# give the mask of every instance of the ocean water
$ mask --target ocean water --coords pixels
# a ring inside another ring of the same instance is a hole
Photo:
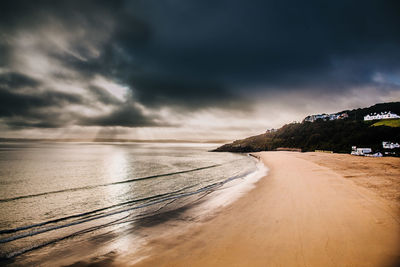
[[[34,262],[35,257],[39,258],[76,243],[112,232],[118,232],[124,227],[133,227],[156,215],[195,206],[206,196],[220,191],[233,192],[248,181],[252,177],[258,179],[266,173],[255,159],[245,154],[219,153],[207,152],[217,146],[212,144],[150,143],[25,143],[0,143],[0,263],[15,265]],[[233,199],[232,194],[226,194],[223,198],[219,197],[220,205]]]

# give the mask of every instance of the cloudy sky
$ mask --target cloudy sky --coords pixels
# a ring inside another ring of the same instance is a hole
[[[0,137],[56,138],[77,137],[131,138],[138,139],[235,139],[262,132],[289,122],[302,120],[307,114],[369,106],[376,102],[400,101],[400,2],[396,0],[339,0],[333,1],[299,0],[203,0],[59,1],[24,1],[14,0],[1,2],[0,31]]]

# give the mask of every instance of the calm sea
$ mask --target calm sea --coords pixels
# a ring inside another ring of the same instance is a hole
[[[217,146],[210,144],[122,143],[0,143],[0,251],[3,263],[14,264],[22,263],[28,258],[46,254],[53,250],[60,249],[59,242],[65,245],[72,242],[77,242],[112,231],[117,231],[118,227],[137,224],[142,220],[155,215],[192,206],[206,195],[219,190],[228,190],[245,182],[247,177],[266,174],[261,172],[256,160],[246,155],[227,153],[212,153],[207,151]]]

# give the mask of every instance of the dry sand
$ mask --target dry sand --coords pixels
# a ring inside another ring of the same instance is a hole
[[[315,153],[275,152],[261,152],[260,157],[270,169],[269,175],[258,182],[256,188],[203,224],[178,235],[160,237],[150,243],[151,256],[139,262],[136,266],[391,266],[400,261],[400,223],[399,214],[396,208],[398,182],[391,181],[400,179],[399,171],[391,168],[397,168],[400,164],[400,159],[382,159],[356,158],[346,155],[340,155]],[[371,174],[378,180],[373,183],[385,185],[370,187],[370,178],[363,180],[362,176]],[[391,179],[381,173],[384,165],[395,164],[386,171],[391,173]],[[121,260],[120,265],[128,265],[132,262]],[[357,182],[349,176],[362,177]],[[387,185],[389,183],[396,187],[395,191]],[[356,168],[353,159],[361,164]],[[367,170],[360,172],[363,166],[368,166]],[[386,189],[393,192],[385,193]]]
[[[313,162],[333,170],[347,179],[351,180],[358,185],[369,189],[385,199],[389,200],[391,205],[400,208],[400,158],[390,157],[375,158],[369,157],[354,156],[346,154],[311,153],[298,153],[296,156]]]

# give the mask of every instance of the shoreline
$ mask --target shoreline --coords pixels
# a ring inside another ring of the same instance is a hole
[[[269,168],[269,175],[256,182],[256,187],[203,223],[194,226],[179,234],[165,236],[151,240],[141,254],[149,257],[142,258],[134,266],[306,266],[389,266],[400,261],[400,227],[398,210],[388,201],[369,189],[361,186],[346,178],[340,173],[307,158],[309,154],[286,152],[260,152],[256,153]],[[131,256],[121,256],[113,263],[118,266],[133,265]]]
[[[26,265],[61,266],[85,266],[93,264],[107,263],[106,267],[121,257],[130,257],[126,265],[131,265],[143,257],[137,258],[140,253],[147,249],[146,245],[149,240],[150,244],[155,237],[177,235],[205,222],[212,218],[222,210],[254,188],[256,182],[267,174],[268,170],[261,162],[251,157],[244,155],[245,161],[237,162],[230,168],[243,168],[240,172],[231,173],[230,178],[225,178],[217,183],[201,188],[197,191],[186,193],[182,193],[186,198],[171,198],[159,207],[160,212],[135,220],[128,220],[108,229],[96,231],[86,237],[79,237],[75,240],[65,241],[55,241],[54,246],[59,248],[54,250],[51,246],[46,247],[47,254],[39,249],[30,251],[9,259],[4,258],[4,263],[18,266],[18,264]],[[181,208],[179,203],[184,204]],[[144,253],[143,258],[148,254]],[[171,207],[167,206],[172,203]]]
[[[268,152],[248,153],[262,167],[266,167],[267,175],[262,177],[256,172],[246,178],[240,177],[227,184],[225,189],[209,193],[187,206],[148,217],[132,225],[127,224],[118,229],[95,236],[81,242],[73,241],[75,245],[54,250],[51,254],[36,259],[44,266],[174,266],[357,266],[397,266],[400,261],[400,183],[400,158],[378,158],[354,157],[350,155],[318,153],[312,152],[304,153],[276,151]],[[26,260],[30,262],[28,254]]]

